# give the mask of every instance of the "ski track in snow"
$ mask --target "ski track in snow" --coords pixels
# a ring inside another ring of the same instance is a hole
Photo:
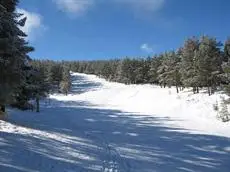
[[[9,114],[6,122],[0,120],[0,172],[86,172],[90,171],[95,172],[152,172],[156,171],[209,172],[213,172],[217,171],[226,172],[230,172],[230,127],[229,123],[224,124],[218,121],[212,108],[216,101],[220,99],[220,95],[216,95],[209,97],[205,94],[193,95],[185,91],[178,96],[173,89],[164,89],[154,86],[146,85],[140,86],[132,85],[128,86],[121,84],[107,82],[92,75],[78,74],[72,74],[73,78],[73,86],[71,95],[67,96],[59,95],[51,95],[49,100],[42,101],[42,110],[39,114],[31,112],[22,112],[15,110],[9,110]]]

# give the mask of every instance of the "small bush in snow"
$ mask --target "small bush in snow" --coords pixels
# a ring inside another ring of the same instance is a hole
[[[224,122],[226,122],[230,121],[230,113],[229,113],[227,104],[225,100],[223,99],[220,106],[220,110],[218,116],[218,118],[222,120]]]
[[[213,104],[213,108],[215,112],[216,110],[218,113],[219,108],[218,106],[218,102],[215,103],[217,104]]]

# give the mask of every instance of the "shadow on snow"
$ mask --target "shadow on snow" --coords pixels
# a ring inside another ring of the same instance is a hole
[[[74,102],[76,107],[68,107],[68,105],[73,105],[73,102],[65,102],[66,106],[48,107],[40,114],[25,113],[26,117],[22,117],[22,115],[14,115],[13,119],[9,118],[9,122],[25,127],[47,132],[51,135],[27,134],[22,134],[0,133],[1,138],[0,151],[0,171],[39,171],[42,169],[49,171],[105,171],[113,166],[119,171],[140,171],[144,172],[157,171],[178,171],[191,172],[206,171],[210,172],[215,171],[229,171],[230,167],[230,149],[229,151],[230,142],[228,138],[206,135],[191,134],[179,131],[180,129],[171,128],[161,125],[161,120],[170,120],[168,119],[151,117],[143,115],[135,115],[118,111],[87,108],[87,104]]]
[[[84,102],[59,102],[53,99],[50,106],[44,105],[42,112],[38,114],[29,112],[22,113],[15,111],[8,119],[10,123],[34,130],[33,132],[20,130],[15,133],[0,132],[0,171],[9,172],[17,171],[22,172],[47,171],[60,172],[90,171],[133,172],[173,171],[192,172],[213,172],[217,171],[226,172],[230,171],[230,142],[229,138],[207,135],[192,134],[184,130],[172,128],[162,125],[162,121],[171,120],[167,118],[160,118],[144,115],[129,113],[113,110],[99,109]],[[90,81],[81,76],[75,76],[73,79],[73,88],[72,93],[79,94],[91,90],[99,89],[103,84]]]

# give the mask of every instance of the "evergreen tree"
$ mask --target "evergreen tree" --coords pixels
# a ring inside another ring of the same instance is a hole
[[[161,64],[161,60],[160,57],[156,56],[154,57],[153,57],[149,63],[150,63],[149,76],[149,83],[154,84],[159,84],[158,75],[158,68],[159,68]]]
[[[230,60],[230,39],[229,37],[225,43],[224,48],[224,60],[222,61],[227,62]]]
[[[210,38],[207,36],[203,36],[200,41],[199,49],[196,53],[195,57],[197,58],[198,71],[198,75],[199,83],[204,87],[208,87],[208,92],[210,96],[214,91],[215,91],[217,86],[220,84],[220,80],[219,76],[221,72],[222,57],[221,50],[220,51],[221,43],[217,42],[215,38]]]
[[[181,86],[181,75],[179,70],[181,69],[179,67],[180,59],[175,52],[171,51],[173,52],[168,52],[164,54],[164,58],[162,59],[162,63],[160,67],[159,68],[158,72],[159,72],[160,83],[162,83],[169,86],[169,87],[173,86],[177,86],[176,87],[177,92],[179,92],[179,86]]]
[[[224,85],[224,89],[226,93],[230,96],[230,39],[229,39],[225,42],[224,49],[224,61],[222,65],[223,72],[220,76],[222,80],[222,84]]]
[[[19,19],[22,15],[15,12],[15,9],[18,2],[17,0],[0,0],[0,19],[1,17],[0,24],[0,105],[3,106],[7,103],[11,102],[13,98],[12,94],[20,83],[24,80],[24,74],[23,68],[27,65],[29,58],[27,54],[31,51],[33,51],[32,47],[28,46],[28,44],[25,40],[26,34],[22,32],[19,28],[25,25],[26,18]]]
[[[159,84],[165,88],[167,84],[167,78],[166,71],[168,67],[167,64],[166,59],[166,57],[167,59],[166,54],[162,54],[159,56],[160,60],[160,64],[157,70],[157,74],[158,78],[157,78],[159,82]]]
[[[135,77],[135,83],[138,84],[148,83],[150,79],[149,73],[150,69],[150,63],[151,59],[149,58],[145,59],[137,59],[136,62],[135,71],[134,69]]]
[[[181,75],[181,79],[184,86],[189,87],[193,87],[193,91],[198,93],[199,91],[199,87],[200,85],[198,77],[198,72],[197,59],[195,55],[199,48],[199,40],[195,38],[187,39],[183,47],[180,49],[178,54],[181,58],[180,69]]]
[[[33,105],[27,102],[32,99],[36,99],[39,95],[39,99],[41,97],[45,97],[48,91],[48,88],[42,77],[41,73],[36,69],[31,66],[26,66],[28,67],[24,68],[25,75],[25,79],[18,85],[17,90],[16,88],[13,95],[14,99],[14,100],[11,105],[20,109],[25,110],[33,108],[34,105]],[[39,109],[38,106],[37,109]]]
[[[63,69],[62,80],[60,84],[60,88],[61,92],[65,94],[66,96],[70,90],[71,86],[71,82],[70,71],[68,67],[66,66],[64,66]]]
[[[119,81],[126,84],[132,84],[132,82],[136,82],[134,80],[134,66],[132,66],[132,60],[128,58],[126,58],[122,60],[120,64],[121,65],[119,71],[120,69],[119,74]]]

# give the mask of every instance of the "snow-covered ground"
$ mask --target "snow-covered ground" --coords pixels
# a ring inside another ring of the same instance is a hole
[[[160,88],[159,86],[147,85],[127,85],[109,82],[99,78],[94,75],[89,75],[76,73],[72,75],[80,76],[86,79],[85,83],[91,84],[95,83],[94,87],[89,86],[87,91],[82,94],[70,94],[69,96],[53,95],[50,97],[60,101],[69,101],[86,102],[95,106],[89,108],[97,108],[119,110],[126,112],[131,112],[143,114],[150,116],[167,118],[172,120],[162,121],[172,127],[180,127],[184,129],[190,130],[190,132],[207,134],[230,137],[230,123],[224,123],[217,119],[218,112],[214,110],[214,105],[218,104],[219,108],[221,108],[221,98],[226,96],[219,93],[209,96],[204,90],[203,93],[194,95],[192,91],[187,89],[177,95],[175,88]],[[82,85],[82,80],[73,82],[74,85],[79,89],[78,85],[85,87],[85,85]],[[140,117],[135,114],[135,117]]]
[[[29,172],[41,171],[47,172],[51,171],[58,172],[92,171],[115,172],[138,172],[171,171],[194,172],[204,171],[211,172],[213,171],[230,172],[230,123],[223,123],[216,119],[217,113],[214,109],[213,105],[220,102],[220,94],[209,96],[205,93],[197,95],[193,95],[188,89],[177,95],[175,89],[165,89],[150,85],[126,85],[108,82],[93,75],[77,74],[76,72],[73,76],[73,88],[70,96],[57,95],[51,95],[49,100],[44,101],[42,105],[42,112],[38,114],[31,112],[22,112],[15,110],[10,110],[7,121],[9,122],[0,121],[0,172],[16,171]]]

